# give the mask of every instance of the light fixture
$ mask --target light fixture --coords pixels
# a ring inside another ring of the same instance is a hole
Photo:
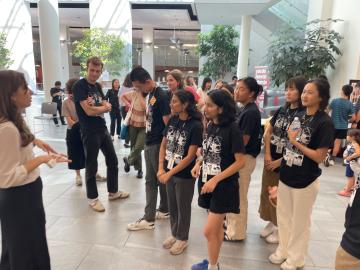
[[[198,47],[198,44],[183,44],[183,47],[187,47],[192,48]]]
[[[154,48],[156,49],[160,48],[156,45],[154,45]]]
[[[167,68],[164,72],[166,73],[170,72]]]
[[[168,46],[172,49],[176,49],[176,47],[172,45]]]
[[[191,70],[187,72],[190,74],[193,74],[193,71]]]

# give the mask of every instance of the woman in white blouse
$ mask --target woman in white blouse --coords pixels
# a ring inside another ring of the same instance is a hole
[[[66,158],[56,153],[49,145],[35,138],[26,125],[20,112],[31,105],[31,92],[28,87],[23,74],[12,70],[0,70],[0,142],[1,146],[0,157],[0,215],[2,238],[2,253],[0,265],[0,269],[35,269],[44,270],[50,269],[50,262],[47,244],[45,226],[45,215],[42,198],[42,183],[38,168],[41,164],[51,162],[68,162]],[[33,151],[34,146],[41,148],[47,154],[35,157]]]

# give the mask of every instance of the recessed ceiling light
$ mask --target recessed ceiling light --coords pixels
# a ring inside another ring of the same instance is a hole
[[[156,45],[154,45],[154,48],[156,49],[160,48]]]
[[[175,49],[177,47],[170,45],[172,46],[168,46],[172,49]]]

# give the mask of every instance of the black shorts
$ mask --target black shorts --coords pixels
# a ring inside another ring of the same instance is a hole
[[[199,193],[198,202],[199,206],[208,210],[213,213],[220,214],[233,213],[237,214],[240,213],[239,206],[239,187],[238,178],[234,176],[234,178],[222,180],[223,181],[219,182],[215,189],[212,193],[205,194],[201,194],[201,189],[204,184],[201,180],[201,177],[198,181],[198,187]]]
[[[347,131],[349,130],[346,129],[335,129],[335,139],[346,139],[347,135]]]

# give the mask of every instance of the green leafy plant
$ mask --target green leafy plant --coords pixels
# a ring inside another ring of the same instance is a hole
[[[88,58],[93,56],[97,56],[101,58],[103,62],[105,67],[112,76],[120,75],[120,71],[126,66],[125,62],[124,49],[125,45],[123,40],[119,36],[105,33],[102,29],[96,28],[84,30],[84,37],[80,40],[73,42],[74,49],[72,54],[80,60],[81,70],[80,74],[83,76],[86,74],[86,62]]]
[[[238,49],[235,44],[235,40],[240,36],[233,26],[217,25],[208,33],[200,33],[198,37],[198,51],[200,56],[206,57],[206,61],[200,71],[200,74],[206,76],[210,76],[215,79],[224,78],[226,73],[231,71],[237,64]]]
[[[267,59],[270,69],[270,74],[273,84],[278,86],[285,82],[290,78],[297,75],[302,75],[309,79],[317,77],[325,72],[328,67],[335,68],[336,57],[342,54],[339,48],[340,43],[343,38],[339,33],[329,28],[329,24],[341,21],[337,19],[328,19],[326,20],[314,20],[301,27],[293,28],[290,27],[281,29],[275,33],[273,38],[269,45]]]
[[[0,69],[5,69],[9,67],[13,62],[10,57],[11,53],[9,49],[6,48],[6,41],[7,37],[5,33],[0,33]]]

